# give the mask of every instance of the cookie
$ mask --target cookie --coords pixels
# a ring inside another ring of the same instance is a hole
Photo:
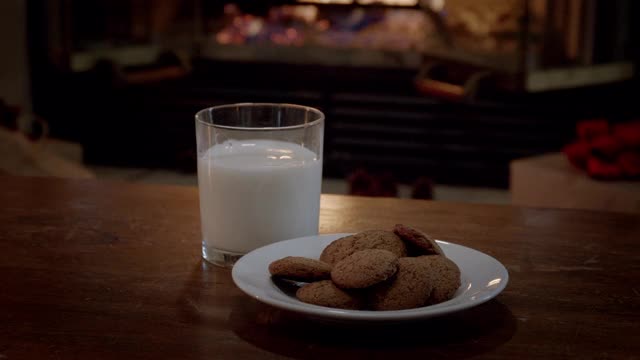
[[[418,230],[402,224],[397,224],[392,231],[407,243],[408,247],[415,251],[417,255],[444,255],[444,253],[436,241],[430,238],[429,236]]]
[[[422,256],[417,258],[426,263],[429,269],[433,284],[433,289],[428,302],[430,304],[435,304],[446,301],[451,299],[461,284],[460,271],[457,265],[451,260],[443,256]]]
[[[387,282],[373,287],[369,297],[369,305],[374,310],[396,310],[417,308],[426,305],[433,288],[432,279],[429,273],[428,263],[419,258],[405,257],[398,259],[398,270],[394,278]]]
[[[272,262],[269,266],[269,271],[271,275],[284,278],[308,282],[327,279],[330,279],[331,275],[332,266],[324,262],[318,260],[300,257],[289,256]]]
[[[331,272],[331,278],[338,287],[345,289],[357,289],[366,288],[379,283],[388,279],[396,273],[398,266],[398,259],[396,255],[390,251],[378,249],[367,249],[354,253],[335,264]]]
[[[345,309],[360,309],[362,304],[361,299],[357,296],[339,288],[330,280],[324,280],[307,284],[297,290],[296,297],[301,301],[307,303],[321,306]]]
[[[393,253],[398,257],[402,257],[406,256],[407,252],[406,246],[398,236],[392,232],[383,230],[369,230],[341,238],[334,241],[325,248],[321,254],[320,260],[331,264],[335,264],[355,252],[367,249],[380,249],[387,250]]]

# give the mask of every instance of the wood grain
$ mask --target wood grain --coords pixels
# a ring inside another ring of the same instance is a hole
[[[260,304],[237,290],[228,271],[201,262],[197,188],[139,185],[82,180],[0,177],[0,359],[102,359],[125,358],[237,359],[308,358],[466,358],[472,356],[497,359],[532,358],[639,358],[638,324],[640,320],[640,258],[639,254],[640,216],[586,211],[536,209],[407,200],[322,196],[321,233],[357,231],[372,228],[388,228],[399,222],[415,225],[444,240],[469,246],[494,256],[508,267],[511,278],[507,289],[492,302],[461,313],[419,323],[359,328],[322,323]]]

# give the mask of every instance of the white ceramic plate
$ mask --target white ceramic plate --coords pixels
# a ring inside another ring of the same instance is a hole
[[[446,255],[458,265],[461,271],[461,286],[451,300],[434,305],[414,309],[387,311],[365,311],[336,309],[304,303],[286,294],[271,281],[268,266],[271,262],[286,256],[301,256],[317,259],[328,244],[336,239],[351,234],[329,234],[298,238],[279,242],[262,247],[243,256],[234,266],[232,272],[233,281],[242,291],[260,301],[279,308],[329,320],[364,321],[397,321],[416,320],[450,313],[476,306],[493,298],[504,289],[508,281],[508,273],[505,267],[497,260],[481,252],[459,245],[437,240]]]

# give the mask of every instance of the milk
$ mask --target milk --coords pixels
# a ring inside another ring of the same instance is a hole
[[[297,144],[267,140],[243,140],[241,141],[228,141],[214,146],[198,157],[198,168],[203,245],[208,249],[234,253],[246,253],[258,247],[278,241],[318,233],[319,209],[319,201],[321,189],[322,161],[315,153]]]

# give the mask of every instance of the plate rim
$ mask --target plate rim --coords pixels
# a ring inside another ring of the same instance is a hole
[[[235,285],[245,294],[259,301],[277,308],[312,316],[339,320],[362,321],[399,321],[421,319],[443,315],[468,309],[477,306],[494,298],[505,289],[509,281],[509,274],[507,268],[499,261],[490,255],[470,247],[442,240],[434,240],[443,247],[457,247],[487,257],[489,261],[494,263],[497,271],[504,275],[496,288],[473,300],[454,302],[455,298],[438,304],[412,309],[379,311],[365,310],[350,310],[325,307],[301,302],[297,303],[288,303],[273,297],[256,295],[245,282],[239,279],[239,272],[245,266],[243,260],[248,255],[259,253],[266,248],[274,246],[286,246],[286,242],[297,242],[320,238],[333,238],[332,242],[341,237],[348,236],[356,233],[325,233],[284,240],[269,244],[253,250],[238,260],[232,269],[232,279]]]

